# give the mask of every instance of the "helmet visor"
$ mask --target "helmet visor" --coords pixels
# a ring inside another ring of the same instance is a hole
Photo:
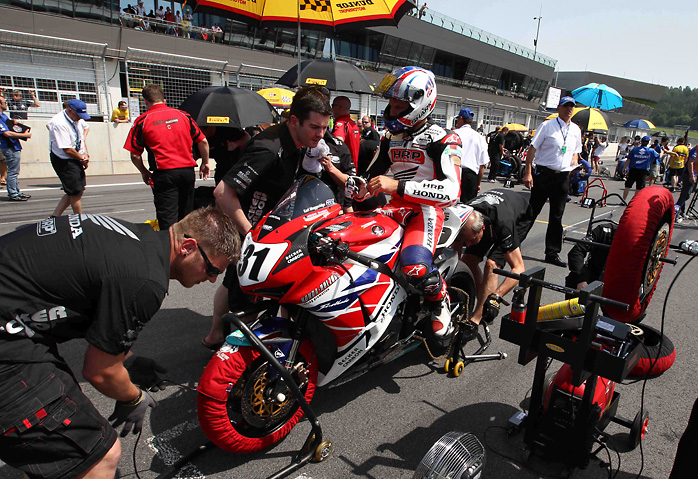
[[[387,94],[395,84],[397,82],[398,78],[390,73],[387,73],[383,78],[378,86],[376,87],[375,92],[376,94],[386,96],[390,96]]]

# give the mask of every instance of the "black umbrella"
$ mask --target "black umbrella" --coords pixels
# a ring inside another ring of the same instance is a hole
[[[272,105],[260,95],[253,91],[230,86],[222,87],[213,86],[205,88],[196,92],[189,97],[180,105],[180,109],[189,113],[199,125],[230,127],[241,129],[250,126],[274,123],[278,121],[278,115]]]
[[[361,69],[349,63],[342,61],[327,59],[317,59],[315,60],[306,60],[301,63],[301,85],[318,84],[324,86],[329,90],[358,93],[372,93],[373,91],[367,78]],[[298,86],[298,67],[294,66],[285,73],[277,82],[277,84],[288,86]]]

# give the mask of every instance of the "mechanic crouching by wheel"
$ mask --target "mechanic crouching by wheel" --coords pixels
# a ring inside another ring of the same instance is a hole
[[[565,286],[579,290],[591,283],[602,278],[609,252],[609,249],[601,246],[597,246],[583,242],[575,244],[568,254],[568,262],[570,272],[565,279]],[[591,242],[603,244],[610,246],[616,231],[617,225],[609,222],[597,225],[592,229],[590,237],[588,238]]]
[[[151,359],[134,356],[130,350],[140,331],[158,310],[168,290],[169,279],[176,279],[185,287],[214,280],[239,254],[239,240],[231,220],[220,211],[208,208],[194,211],[166,231],[153,231],[148,224],[134,224],[99,215],[73,215],[43,220],[35,226],[29,226],[0,237],[0,460],[24,472],[29,478],[114,478],[122,449],[114,428],[124,424],[120,436],[140,432],[146,412],[158,404],[144,388],[163,389],[161,374],[166,371]],[[82,392],[75,376],[58,352],[58,344],[74,338],[84,338],[88,343],[81,375],[102,394],[117,401],[108,422]]]
[[[492,322],[498,314],[502,298],[514,288],[519,281],[507,277],[498,285],[498,275],[492,271],[496,268],[504,268],[507,263],[513,272],[521,275],[525,270],[520,246],[534,222],[533,211],[526,198],[518,193],[511,191],[496,189],[480,194],[466,204],[474,207],[474,211],[461,231],[454,247],[462,252],[461,258],[470,269],[475,280],[477,299],[476,307],[471,317],[462,324],[464,331],[463,339],[473,339],[477,334],[477,328],[481,321]],[[483,271],[480,267],[480,262],[487,256]]]
[[[443,227],[444,217],[443,208],[456,203],[460,195],[460,177],[461,141],[458,135],[426,120],[434,108],[437,96],[436,83],[432,72],[416,67],[402,67],[385,76],[375,91],[389,101],[384,113],[384,123],[389,131],[381,141],[378,155],[367,171],[368,183],[358,176],[348,179],[347,195],[362,201],[380,193],[392,195],[389,203],[376,211],[392,218],[406,228],[400,256],[403,271],[414,285],[424,291],[425,299],[433,305],[432,326],[434,337],[438,342],[447,344],[454,330],[451,320],[450,303],[446,283],[431,262]],[[392,177],[384,176],[389,170]]]

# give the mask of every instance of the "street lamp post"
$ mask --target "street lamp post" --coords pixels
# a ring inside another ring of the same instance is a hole
[[[537,20],[537,28],[536,37],[534,40],[534,59],[535,61],[537,50],[537,46],[541,19],[542,21],[542,16],[537,16],[532,19]]]

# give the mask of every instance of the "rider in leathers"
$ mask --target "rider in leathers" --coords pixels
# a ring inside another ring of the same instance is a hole
[[[436,86],[432,72],[416,67],[402,67],[385,76],[377,91],[390,100],[384,112],[384,122],[389,131],[381,141],[379,153],[367,171],[367,185],[355,176],[348,184],[358,192],[355,196],[359,201],[381,192],[392,195],[388,205],[374,211],[390,216],[406,228],[400,258],[403,272],[409,277],[410,281],[425,292],[425,298],[433,303],[432,329],[435,337],[440,340],[450,339],[453,329],[446,283],[432,264],[433,255],[443,227],[445,207],[455,204],[460,197],[460,172],[461,142],[458,135],[426,120],[433,110],[436,99]],[[384,176],[389,171],[392,177]]]

